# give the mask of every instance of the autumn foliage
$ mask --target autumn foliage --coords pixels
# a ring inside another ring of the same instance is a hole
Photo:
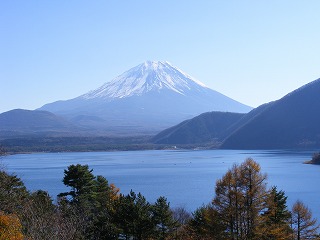
[[[104,176],[95,176],[88,165],[70,165],[64,172],[63,183],[69,187],[69,191],[61,193],[55,203],[46,191],[40,190],[30,193],[19,178],[0,170],[0,240],[38,239],[49,240],[92,239],[97,240],[101,239],[112,240],[120,239],[145,240],[243,240],[292,240],[319,239],[318,230],[318,225],[311,212],[300,200],[296,202],[290,212],[287,206],[287,198],[284,191],[278,190],[275,186],[268,188],[267,175],[262,173],[259,164],[252,159],[248,159],[242,163],[233,165],[222,177],[216,181],[215,193],[210,203],[199,208],[191,214],[183,208],[171,209],[168,200],[164,197],[159,197],[155,203],[151,203],[140,193],[131,192],[123,195],[114,184],[110,184]]]
[[[19,219],[16,215],[12,214],[7,214],[7,216],[4,212],[0,211],[0,240],[20,240],[24,239],[23,237],[22,230],[22,226]]]

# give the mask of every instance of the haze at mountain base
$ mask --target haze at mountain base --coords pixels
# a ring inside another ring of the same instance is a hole
[[[106,129],[117,128],[121,131],[122,126],[127,131],[133,133],[137,132],[154,133],[205,112],[212,111],[235,112],[245,113],[253,109],[207,87],[202,83],[194,79],[177,68],[167,62],[153,61],[148,61],[129,70],[98,88],[71,100],[59,101],[45,105],[39,109],[52,112],[65,117],[74,123],[91,129],[95,128]],[[100,121],[77,121],[79,116],[97,117]]]

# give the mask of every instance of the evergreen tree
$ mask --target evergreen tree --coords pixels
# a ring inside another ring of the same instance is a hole
[[[125,196],[124,195],[120,195],[117,205],[115,217],[116,224],[121,231],[121,235],[126,239],[132,239],[140,240],[147,239],[151,237],[154,231],[155,227],[152,217],[152,210],[151,206],[142,195],[140,192],[138,195],[131,190],[129,194]]]
[[[188,225],[187,230],[188,231],[190,236],[192,236],[192,239],[200,239],[213,240],[217,239],[221,240],[224,239],[228,239],[228,235],[225,232],[225,227],[222,222],[219,218],[219,216],[218,212],[214,209],[212,205],[208,205],[197,209],[193,214],[193,218],[189,221]]]
[[[93,194],[94,203],[95,201],[97,211],[100,211],[102,207],[102,209],[109,208],[107,209],[112,210],[114,207],[114,201],[118,199],[119,197],[118,193],[119,189],[115,187],[114,183],[109,185],[109,184],[106,178],[102,176],[98,175],[94,181],[94,187]]]
[[[155,226],[153,221],[152,216],[153,215],[151,206],[149,202],[147,202],[146,198],[140,193],[138,193],[135,203],[135,208],[134,215],[136,216],[135,223],[135,237],[137,240],[148,239],[153,234]]]
[[[88,165],[82,165],[78,164],[76,165],[70,165],[67,170],[64,170],[64,174],[63,183],[67,186],[71,187],[71,191],[59,194],[60,197],[65,196],[69,196],[71,197],[70,201],[73,202],[79,202],[81,196],[82,199],[89,196],[92,192],[94,189],[94,181],[95,177],[92,173],[93,169],[89,170],[89,169]]]
[[[206,228],[207,228],[205,219],[205,215],[206,207],[203,206],[195,210],[192,214],[192,219],[189,221],[188,226],[189,234],[192,236],[200,236],[204,237],[206,234]]]
[[[135,217],[133,213],[135,208],[134,203],[136,198],[136,194],[133,191],[129,191],[131,192],[126,196],[121,194],[117,202],[116,203],[116,210],[114,218],[117,225],[121,232],[121,235],[127,239],[134,235],[134,219]]]
[[[8,173],[2,170],[1,172],[0,170],[0,211],[4,211],[6,213],[19,213],[22,208],[22,207],[27,200],[29,196],[29,193],[26,188],[23,182],[15,175],[8,174]]]
[[[60,208],[66,217],[73,219],[76,218],[76,223],[78,230],[78,238],[91,239],[117,239],[118,235],[118,231],[113,223],[114,207],[114,203],[118,196],[117,195],[119,190],[113,185],[109,185],[107,180],[102,176],[95,177],[92,173],[93,170],[89,170],[88,165],[82,165],[79,164],[75,165],[70,165],[67,170],[64,171],[65,174],[63,180],[64,184],[71,187],[71,191],[59,194],[60,198]],[[71,197],[68,199],[64,197]]]
[[[109,185],[107,180],[102,176],[98,175],[94,182],[94,190],[92,198],[93,199],[92,203],[93,203],[92,213],[93,217],[93,225],[91,231],[92,235],[95,236],[95,239],[103,239],[107,240],[118,239],[118,231],[116,227],[113,223],[114,207],[114,202],[118,197],[117,195],[119,190],[117,189],[115,190]]]
[[[260,239],[276,240],[281,239],[285,240],[287,239],[291,239],[291,232],[290,223],[291,215],[286,205],[287,199],[285,195],[284,191],[277,191],[277,187],[273,186],[269,192],[266,204],[266,211],[262,214],[261,219],[261,223],[259,227]]]
[[[157,239],[164,240],[168,234],[170,234],[173,230],[176,225],[176,224],[173,218],[173,214],[168,203],[166,198],[161,196],[157,200],[155,204],[153,205],[152,209],[153,215],[153,219],[155,223],[156,227],[156,233]]]

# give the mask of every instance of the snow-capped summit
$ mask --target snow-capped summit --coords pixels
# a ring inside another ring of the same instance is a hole
[[[112,98],[123,98],[133,96],[140,96],[145,93],[155,91],[159,92],[163,90],[170,90],[185,96],[190,90],[196,91],[200,91],[204,88],[208,88],[202,83],[194,79],[169,63],[168,62],[154,61],[147,61],[125,72],[111,81],[106,83],[97,89],[80,96],[85,99],[103,98],[107,99]]]
[[[208,111],[249,112],[251,108],[207,87],[201,82],[196,80],[167,62],[157,61],[147,61],[127,71],[96,89],[71,100],[54,102],[46,105],[39,109],[50,111],[58,115],[62,115],[83,126],[93,128],[102,127],[104,130],[129,133],[154,133],[163,129],[174,125],[184,120]]]

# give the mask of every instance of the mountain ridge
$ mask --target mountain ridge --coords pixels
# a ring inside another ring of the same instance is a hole
[[[76,132],[79,130],[77,126],[74,125],[65,119],[54,114],[50,112],[45,111],[31,110],[18,109],[14,109],[0,114],[0,137],[12,136],[15,135],[38,134],[45,134],[52,133],[50,134],[59,133],[67,133]]]
[[[93,128],[97,127],[107,129],[114,127],[121,128],[121,126],[133,133],[141,132],[153,134],[172,126],[182,121],[196,116],[202,113],[212,111],[249,112],[252,108],[236,101],[218,92],[207,87],[199,81],[194,79],[187,74],[178,69],[167,62],[149,61],[132,68],[110,81],[97,88],[70,100],[56,102],[47,104],[41,107],[40,110],[46,110],[65,117],[71,121],[81,115],[96,117],[105,120],[105,126],[100,122],[96,124],[93,120],[89,122],[82,127]]]
[[[320,107],[319,95],[320,91],[320,79],[317,79],[289,93],[280,99],[263,106],[261,111],[249,118],[228,137],[226,138],[221,147],[228,149],[259,149],[290,148],[311,148],[320,146],[320,127],[318,123],[320,122],[320,115],[319,111]],[[249,114],[256,110],[252,110]]]
[[[215,112],[206,112],[184,121],[180,121],[176,124],[171,124],[172,119],[185,110],[200,110],[203,95],[192,98],[197,104],[188,106],[185,95],[169,89],[162,89],[167,94],[163,95],[160,91],[148,91],[143,97],[137,96],[123,97],[113,101],[99,101],[95,99],[86,100],[86,107],[89,106],[89,110],[81,111],[81,100],[76,98],[62,103],[67,104],[78,113],[74,115],[57,115],[51,112],[37,110],[33,111],[20,109],[10,111],[0,114],[0,137],[11,136],[25,136],[29,134],[33,136],[63,137],[104,136],[114,137],[121,136],[125,139],[129,136],[137,136],[144,145],[152,134],[150,132],[159,133],[152,138],[152,143],[161,144],[186,144],[204,146],[211,146],[205,143],[214,143],[215,147],[226,149],[308,149],[320,147],[320,103],[319,99],[320,87],[320,79],[317,79],[289,93],[280,99],[260,106],[247,113]],[[105,115],[96,116],[89,111],[102,111]],[[80,108],[73,108],[76,101],[80,101]],[[170,108],[172,102],[181,108]],[[87,126],[98,126],[102,128],[91,128]],[[161,108],[160,112],[153,111]],[[166,124],[171,127],[165,129]],[[158,131],[162,127],[165,131]],[[180,120],[176,117],[175,121]]]
[[[222,114],[222,121],[217,121],[217,113],[204,113],[192,119],[184,121],[177,125],[162,131],[153,138],[153,142],[157,144],[210,144],[214,138],[218,141],[213,146],[225,149],[307,149],[320,147],[320,115],[319,111],[320,107],[319,95],[320,91],[320,79],[317,79],[287,94],[278,100],[263,104],[238,118],[226,125],[227,118],[225,113]],[[222,132],[217,132],[216,129],[223,130]]]
[[[158,144],[193,144],[214,143],[217,145],[221,142],[225,135],[228,129],[231,126],[242,118],[244,114],[240,113],[220,112],[207,112],[188,120],[186,120],[177,125],[162,131],[152,138],[152,142]]]

